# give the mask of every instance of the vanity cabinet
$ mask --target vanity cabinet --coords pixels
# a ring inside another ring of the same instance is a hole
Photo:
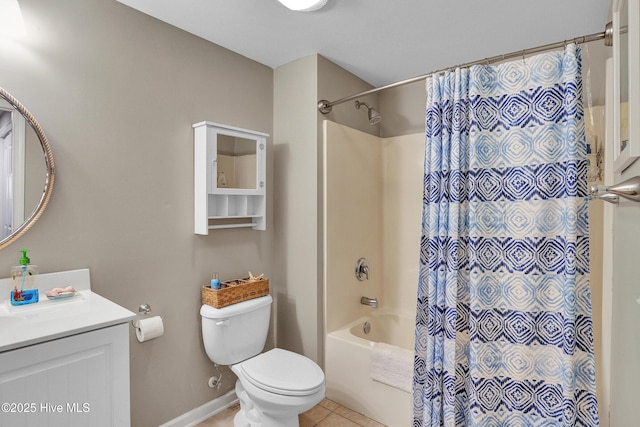
[[[90,273],[87,268],[69,271],[40,274],[37,281],[40,291],[39,302],[21,306],[11,306],[8,300],[9,292],[13,285],[11,278],[0,279],[0,406],[0,426],[22,427],[41,426],[57,427],[82,426],[103,426],[130,426],[129,345],[130,321],[136,318],[134,313],[91,291]],[[72,285],[77,291],[71,298],[60,300],[48,300],[43,290]]]
[[[210,229],[246,227],[258,230],[266,230],[266,141],[268,134],[205,121],[194,124],[194,174],[195,234],[207,235]]]
[[[129,381],[129,327],[127,323],[117,325],[53,340],[0,353],[0,404],[4,405],[0,413],[0,425],[16,427],[25,426],[51,426],[55,427],[86,426],[130,426]]]

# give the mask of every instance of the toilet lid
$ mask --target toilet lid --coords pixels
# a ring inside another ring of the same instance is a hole
[[[283,395],[308,395],[313,393],[324,384],[324,374],[317,364],[304,356],[283,349],[274,349],[240,363],[240,367],[247,380],[264,390]]]

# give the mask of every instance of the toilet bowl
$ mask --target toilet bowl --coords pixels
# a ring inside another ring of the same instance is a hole
[[[213,362],[224,365],[229,365],[238,378],[235,390],[242,407],[234,419],[234,427],[299,427],[298,415],[318,404],[325,396],[325,375],[316,363],[304,356],[285,350],[276,348],[260,354],[266,341],[272,300],[271,296],[265,296],[218,309],[205,305],[201,307],[203,341],[208,356]]]
[[[310,359],[292,352],[280,349],[274,349],[243,362],[231,366],[232,371],[237,375],[236,392],[241,403],[241,410],[234,422],[235,427],[254,426],[256,421],[260,422],[260,426],[266,427],[277,426],[298,426],[298,414],[310,409],[319,403],[325,397],[324,375],[321,369]]]

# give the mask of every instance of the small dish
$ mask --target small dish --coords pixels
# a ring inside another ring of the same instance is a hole
[[[64,293],[57,295],[49,295],[45,294],[49,300],[61,300],[70,298],[76,295],[78,293],[75,291],[72,292]]]
[[[49,300],[56,300],[69,299],[77,294],[76,290],[73,287],[69,286],[65,288],[55,288],[45,292],[45,294]]]

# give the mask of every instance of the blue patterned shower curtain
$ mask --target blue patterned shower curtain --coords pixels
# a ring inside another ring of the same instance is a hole
[[[495,66],[476,66],[431,77],[427,81],[426,137],[423,212],[416,334],[413,399],[414,426],[530,426],[595,426],[599,424],[595,387],[592,322],[589,281],[589,254],[586,175],[586,149],[583,116],[580,47],[570,44],[561,52],[551,52]]]

